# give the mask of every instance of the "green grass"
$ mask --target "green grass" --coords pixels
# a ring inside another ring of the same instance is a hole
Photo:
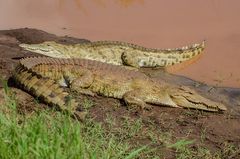
[[[196,144],[195,140],[190,140],[188,137],[191,131],[183,138],[176,138],[173,131],[164,131],[150,119],[145,121],[139,117],[133,118],[128,114],[120,118],[112,115],[111,113],[107,114],[105,119],[100,123],[95,121],[89,117],[85,122],[80,122],[72,118],[68,115],[51,109],[38,109],[30,113],[25,113],[21,112],[15,96],[8,87],[6,83],[3,83],[4,89],[4,104],[0,105],[0,158],[15,158],[19,159],[28,158],[68,158],[73,159],[77,158],[96,159],[101,158],[106,159],[110,158],[117,159],[150,158],[165,158],[165,152],[169,152],[179,159],[197,158],[225,158],[228,156],[237,156],[240,150],[235,145],[225,142],[222,151],[211,152],[204,144],[207,134],[205,129],[201,130],[200,145]],[[91,109],[95,104],[90,100],[86,98],[83,101],[83,108],[87,110]],[[38,102],[36,102],[36,107],[39,107]]]
[[[0,158],[93,158],[91,159],[100,158],[125,158],[129,159],[138,157],[140,154],[144,154],[145,146],[143,146],[136,148],[131,148],[127,142],[120,141],[112,134],[105,131],[101,124],[90,120],[84,123],[79,122],[73,119],[69,116],[56,111],[42,110],[31,115],[24,115],[17,113],[16,104],[14,97],[9,95],[9,90],[5,89],[6,96],[5,97],[5,104],[0,106]]]
[[[101,125],[89,122],[85,125],[80,124],[82,123],[72,121],[72,119],[59,113],[58,112],[54,118],[47,112],[42,112],[31,117],[32,118],[25,119],[19,124],[16,118],[8,118],[2,114],[0,116],[0,127],[1,131],[0,136],[0,158],[114,158],[123,158],[133,156],[129,158],[132,158],[140,153],[142,149],[134,150],[133,149],[130,153],[128,144],[124,143],[120,143],[112,136],[104,132]]]
[[[176,156],[174,156],[178,159],[202,159],[200,158],[207,159],[212,159],[239,158],[238,156],[239,156],[240,149],[235,146],[234,145],[227,142],[223,143],[224,144],[221,150],[219,151],[211,152],[210,150],[203,146],[197,146],[194,148],[190,146],[194,144],[194,140],[180,139],[182,140],[178,140],[176,143],[169,145],[168,144],[168,148],[174,148],[176,152]]]

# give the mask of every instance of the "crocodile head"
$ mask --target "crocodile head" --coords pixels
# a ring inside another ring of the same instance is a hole
[[[182,87],[175,88],[171,88],[168,90],[169,92],[170,97],[175,104],[180,107],[187,108],[197,109],[209,111],[224,111],[228,109],[223,105],[223,104],[212,101],[200,95],[196,92],[192,90],[189,88],[181,86]]]
[[[46,41],[48,42],[44,42],[39,44],[20,44],[19,46],[25,49],[26,50],[37,53],[48,56],[56,58],[69,58],[71,57],[67,57],[69,56],[63,52],[64,48],[63,47],[62,49],[63,45],[61,45],[53,41]]]

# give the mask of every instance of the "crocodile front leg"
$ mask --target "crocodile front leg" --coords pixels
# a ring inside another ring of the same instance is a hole
[[[145,97],[143,91],[138,89],[137,90],[133,90],[128,92],[123,95],[123,99],[124,101],[131,110],[136,110],[151,109],[151,106],[147,105],[145,101]]]

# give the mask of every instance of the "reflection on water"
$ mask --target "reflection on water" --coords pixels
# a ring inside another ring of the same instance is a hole
[[[134,4],[143,4],[144,2],[144,0],[114,0],[114,2],[124,7],[128,7]],[[74,0],[74,2],[80,10],[81,10],[86,13],[87,11],[85,6],[84,8],[84,2],[81,0]],[[100,6],[106,6],[109,1],[105,0],[92,0],[90,1]],[[61,8],[65,5],[66,5],[66,4],[68,0],[59,0],[59,4]]]
[[[43,0],[39,1],[27,0],[22,1],[16,0],[0,0],[0,29],[9,29],[23,27],[28,27],[41,29],[55,34],[72,36],[94,40],[116,40],[129,42],[148,47],[159,48],[169,48],[178,47],[192,43],[200,42],[205,38],[207,42],[205,52],[199,60],[176,73],[201,81],[222,86],[227,86],[240,87],[240,61],[240,23],[239,19],[240,1],[238,0],[227,1],[221,0],[198,1],[186,0],[181,1],[171,0],[74,0]]]
[[[143,4],[144,2],[144,0],[117,0],[117,2],[121,4],[123,6],[127,7],[131,5],[136,3],[140,3]]]
[[[78,10],[79,11],[80,11],[86,15],[89,15],[89,11],[90,13],[92,10],[92,8],[86,7],[86,3],[90,3],[89,2],[96,4],[99,7],[105,8],[106,7],[109,5],[111,6],[111,3],[113,2],[118,5],[124,8],[127,8],[135,4],[144,4],[144,0],[113,0],[115,1],[110,2],[107,0],[87,0],[89,1],[83,0],[74,0],[74,5],[77,6]],[[59,4],[60,11],[63,11],[65,8],[67,4],[68,6],[69,1],[67,0],[58,0],[59,2],[58,6]]]

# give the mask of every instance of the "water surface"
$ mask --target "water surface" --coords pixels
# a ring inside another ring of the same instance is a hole
[[[38,1],[26,0],[22,1],[18,0],[0,0],[0,29],[10,29],[24,27],[38,28],[58,35],[66,35],[93,40],[116,40],[134,43],[148,47],[161,48],[169,48],[178,47],[196,42],[200,42],[204,39],[207,40],[206,50],[201,58],[194,63],[174,73],[189,77],[193,79],[211,84],[222,86],[240,87],[240,45],[240,13],[240,1],[236,0],[225,1],[223,0],[215,0],[201,1],[183,0],[179,1],[173,0],[93,0],[44,0]]]

